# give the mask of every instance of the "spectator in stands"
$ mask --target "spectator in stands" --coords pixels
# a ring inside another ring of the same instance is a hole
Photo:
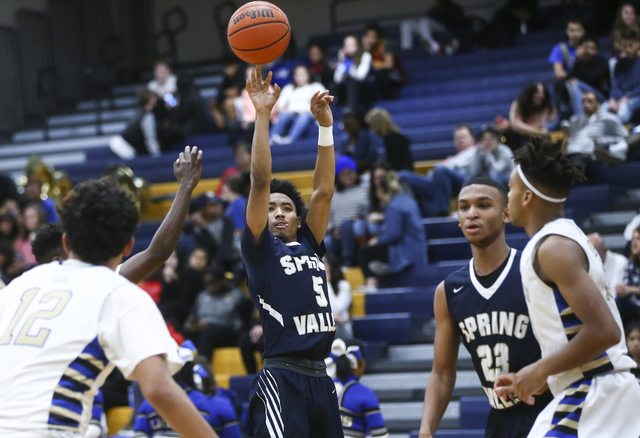
[[[53,199],[49,197],[42,199],[42,190],[43,182],[36,175],[29,175],[28,178],[24,193],[27,202],[38,204],[45,214],[46,221],[51,223],[59,221],[57,213],[55,209],[55,203]]]
[[[624,50],[622,36],[624,32],[631,31],[640,32],[640,26],[634,5],[628,2],[623,2],[619,7],[617,11],[611,37],[612,41],[612,55],[616,58],[622,58],[626,56]]]
[[[366,222],[357,223],[354,231],[358,240],[359,246],[366,246],[370,238],[381,233],[384,219],[384,207],[378,195],[381,183],[385,178],[388,172],[392,170],[389,164],[384,161],[379,161],[373,166],[369,188],[369,207]]]
[[[396,172],[389,172],[381,182],[378,194],[382,204],[385,208],[383,229],[381,234],[370,239],[368,247],[362,249],[359,263],[365,277],[366,287],[373,289],[377,287],[379,276],[388,276],[388,283],[392,285],[396,278],[409,274],[423,268],[427,261],[427,243],[418,205],[412,197],[404,193]]]
[[[0,241],[0,282],[6,285],[15,277],[10,273],[15,258],[15,252],[12,245],[4,241]]]
[[[20,258],[27,268],[38,264],[31,248],[31,243],[40,229],[45,226],[47,222],[44,211],[36,204],[29,204],[24,208],[23,215],[23,222],[20,227],[20,231],[14,245],[16,255]]]
[[[204,277],[207,288],[198,295],[190,316],[185,323],[186,336],[194,341],[199,353],[208,358],[212,358],[215,348],[236,346],[241,331],[246,330],[243,319],[243,308],[252,308],[244,304],[250,299],[236,287],[229,286],[226,276],[226,270],[221,266],[215,265],[207,269]]]
[[[501,143],[502,132],[494,125],[483,125],[480,135],[480,140],[475,151],[475,157],[473,165],[472,176],[487,176],[507,186],[510,174],[514,166],[513,159],[513,153],[509,147]]]
[[[234,222],[231,218],[224,215],[224,204],[222,199],[216,196],[211,191],[194,198],[191,204],[189,220],[185,225],[184,232],[193,237],[197,245],[206,249],[211,261],[221,265],[231,272],[238,281],[242,278],[242,264],[239,251],[239,242],[235,232]]]
[[[572,69],[569,73],[565,83],[569,96],[572,107],[573,114],[578,116],[582,114],[582,94],[587,91],[591,91],[596,93],[600,102],[607,101],[610,91],[610,81],[611,75],[608,61],[603,57],[597,54],[598,48],[598,40],[593,34],[587,34],[581,38],[580,49],[580,54],[577,58]]]
[[[352,300],[350,283],[344,277],[339,261],[325,256],[323,260],[325,267],[328,295],[334,320],[336,324],[336,338],[349,339],[353,338],[353,331],[349,312]]]
[[[231,144],[236,144],[240,142],[244,142],[251,143],[253,138],[253,134],[256,117],[256,113],[247,90],[242,88],[240,98],[236,100],[236,110],[239,116],[238,123],[229,127],[229,136]],[[271,123],[273,124],[277,119],[278,110],[275,106],[271,113]],[[252,67],[247,67],[245,71],[246,80],[250,79]],[[270,91],[273,91],[273,85],[270,85]]]
[[[222,131],[227,129],[229,123],[234,123],[238,120],[235,101],[240,97],[241,92],[245,85],[245,76],[244,69],[236,56],[229,54],[222,59],[223,67],[223,80],[218,88],[216,99],[209,102],[209,106],[217,129]]]
[[[158,156],[169,147],[162,125],[158,123],[154,110],[158,101],[157,95],[153,92],[146,88],[140,88],[136,94],[142,110],[127,126],[121,135],[117,135],[112,137],[109,142],[110,149],[119,157],[123,159],[131,159],[139,155],[145,155]]]
[[[289,44],[283,54],[279,58],[272,62],[263,66],[264,71],[268,72],[272,71],[272,85],[276,84],[282,89],[293,81],[293,70],[296,64],[296,43],[292,34]]]
[[[570,18],[567,24],[566,31],[567,41],[556,44],[553,48],[549,56],[548,61],[552,64],[554,75],[556,80],[563,80],[567,78],[575,63],[576,57],[579,52],[580,42],[585,33],[583,23],[577,18]]]
[[[356,162],[348,156],[342,155],[336,161],[336,175],[335,192],[331,204],[328,228],[325,243],[329,254],[339,257],[341,264],[349,266],[354,264],[356,247],[356,239],[354,233],[354,221],[363,220],[366,216],[368,209],[368,200],[367,193],[369,180],[368,175],[358,176]]]
[[[320,82],[325,88],[332,84],[333,80],[334,71],[326,60],[326,49],[321,43],[311,43],[308,47],[308,54],[307,65],[311,78],[311,82]]]
[[[255,319],[251,325],[251,329],[247,332],[240,334],[238,341],[238,345],[240,349],[244,364],[249,374],[255,374],[258,370],[254,352],[259,351],[261,354],[264,350],[263,333],[263,328],[259,320]]]
[[[246,208],[246,199],[244,195],[246,191],[246,181],[242,174],[235,174],[228,178],[223,185],[223,192],[221,198],[228,204],[223,215],[232,218],[236,233],[239,239],[246,222],[245,212]]]
[[[619,284],[623,284],[625,270],[627,266],[627,258],[620,254],[614,253],[607,248],[606,243],[602,236],[598,233],[590,233],[587,237],[598,253],[604,264],[606,280],[609,286],[614,287]]]
[[[606,110],[606,105],[601,105],[595,92],[584,92],[582,99],[583,114],[579,116],[575,115],[565,125],[568,129],[569,138],[566,152],[583,155],[587,158],[581,161],[588,163],[595,158],[602,161],[619,162],[626,159],[627,152],[640,146],[640,134],[629,134],[626,129],[617,117]]]
[[[351,157],[357,164],[359,173],[368,170],[377,158],[377,152],[379,140],[363,121],[361,115],[357,110],[351,109],[345,109],[342,116],[343,133],[338,135],[336,141],[336,151],[341,154]]]
[[[463,28],[469,25],[468,21],[465,17],[463,8],[458,4],[452,0],[436,0],[434,6],[428,11],[424,17],[405,19],[400,22],[400,29],[401,49],[407,50],[412,48],[415,34],[419,36],[422,43],[432,55],[446,54],[451,55],[455,53],[459,47],[459,41],[455,38],[447,38],[445,41],[439,42],[435,35],[437,32],[440,36],[446,35],[453,31]]]
[[[624,325],[640,320],[640,227],[634,230],[631,245],[631,255],[626,266],[623,282],[614,286],[617,296],[617,302]]]
[[[637,116],[640,109],[640,63],[639,59],[640,43],[640,33],[633,31],[625,31],[621,36],[623,45],[624,57],[617,62],[614,71],[611,90],[611,95],[608,103],[608,107],[611,112],[616,113],[622,123],[628,123]]]
[[[390,165],[392,169],[397,171],[404,170],[413,170],[413,158],[410,147],[411,141],[400,132],[400,128],[395,124],[387,110],[377,107],[370,110],[365,117],[365,121],[371,130],[384,141],[386,160]]]
[[[499,116],[495,122],[507,138],[506,143],[514,150],[518,148],[526,141],[528,137],[537,136],[545,136],[548,132],[547,123],[553,120],[556,116],[556,112],[551,101],[551,94],[545,85],[537,81],[533,81],[526,86],[517,98],[511,104],[508,122]]]
[[[5,208],[0,208],[0,241],[7,243],[13,247],[14,244],[19,235],[20,227],[18,221],[12,212]]]
[[[157,95],[162,98],[169,93],[175,93],[177,89],[177,79],[170,67],[165,61],[157,61],[154,66],[153,71],[154,79],[149,82],[147,86],[148,89]]]
[[[309,81],[311,80],[308,68],[303,65],[298,65],[293,70],[294,78],[293,83],[287,84],[282,90],[276,105],[279,107],[279,115],[276,123],[272,126],[270,135],[272,144],[289,144],[298,140],[306,135],[309,127],[314,121],[309,104],[313,95],[325,89],[321,83]]]
[[[176,103],[169,110],[169,117],[176,130],[176,138],[171,142],[183,141],[191,137],[205,133],[207,124],[205,103],[201,98],[198,90],[194,87],[192,78],[186,74],[180,74],[177,80],[177,90],[175,95]]]
[[[236,165],[225,169],[220,178],[218,186],[215,191],[216,196],[221,196],[225,182],[229,177],[233,175],[250,171],[251,151],[249,145],[243,142],[238,144],[234,147],[234,154]]]
[[[406,79],[405,72],[400,59],[397,53],[395,45],[383,37],[381,27],[374,23],[372,23],[366,26],[361,42],[363,49],[371,54],[372,58],[372,68],[369,73],[373,73],[375,82],[377,87],[378,96],[384,99],[392,99],[397,98],[400,90]]]
[[[629,356],[635,361],[637,365],[640,365],[640,322],[634,322],[627,327],[625,331],[626,344]],[[630,371],[638,378],[640,374],[640,370],[638,366]]]
[[[4,204],[9,201],[17,202],[20,197],[17,191],[16,185],[12,178],[8,175],[2,174],[0,172],[0,208],[5,208],[8,206]]]
[[[369,95],[373,94],[372,86],[364,82],[371,71],[372,59],[371,54],[363,49],[358,38],[353,35],[347,35],[344,39],[343,46],[338,53],[338,62],[334,74],[334,84],[333,88],[337,103],[347,107],[356,108],[368,106],[373,100]]]

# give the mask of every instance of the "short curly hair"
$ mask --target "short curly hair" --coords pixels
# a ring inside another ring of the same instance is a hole
[[[574,160],[575,154],[566,154],[562,152],[561,142],[552,142],[549,136],[543,137],[533,137],[527,145],[514,152],[514,162],[521,166],[523,172],[535,187],[541,188],[544,193],[556,197],[566,197],[574,183],[586,181],[583,164]]]
[[[140,220],[140,215],[132,195],[119,186],[106,179],[87,181],[77,185],[57,207],[63,228],[67,237],[67,243],[73,252],[83,261],[94,264],[101,264],[122,253],[132,236]]]
[[[55,256],[66,256],[62,243],[62,239],[63,229],[61,223],[49,223],[40,229],[31,243],[32,252],[35,257],[38,264],[42,264],[51,262]]]
[[[273,178],[270,185],[270,193],[281,193],[289,197],[293,201],[297,217],[306,217],[306,206],[304,201],[300,193],[297,189],[295,185],[289,180],[285,180],[281,179]]]

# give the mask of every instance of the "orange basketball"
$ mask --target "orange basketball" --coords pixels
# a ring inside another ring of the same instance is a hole
[[[291,33],[288,19],[282,10],[273,4],[265,1],[253,1],[238,8],[231,18],[228,25],[227,34],[229,44],[234,53],[245,62],[252,64],[264,64],[274,61],[284,53],[290,41]]]

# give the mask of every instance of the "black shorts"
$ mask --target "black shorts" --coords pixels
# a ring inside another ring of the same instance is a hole
[[[253,425],[255,438],[344,438],[339,411],[335,386],[331,378],[325,374],[320,376],[310,376],[286,369],[276,368],[264,368],[257,375],[254,381],[249,408],[249,417]]]
[[[515,406],[505,409],[491,409],[488,417],[487,426],[485,430],[485,438],[526,438],[530,431],[538,415],[544,408],[548,402],[551,396],[548,391],[542,396],[536,398],[536,404],[532,406],[521,402]]]

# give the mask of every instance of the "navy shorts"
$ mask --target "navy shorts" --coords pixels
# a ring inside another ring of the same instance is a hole
[[[250,400],[249,417],[254,426],[254,438],[344,438],[339,411],[335,386],[331,378],[326,375],[320,376],[308,376],[291,370],[278,368],[264,368],[256,375]]]
[[[487,426],[485,432],[485,438],[526,438],[528,435],[538,415],[553,397],[550,392],[546,391],[542,396],[536,396],[536,404],[532,406],[522,402],[512,407],[505,409],[491,409],[488,417]]]

